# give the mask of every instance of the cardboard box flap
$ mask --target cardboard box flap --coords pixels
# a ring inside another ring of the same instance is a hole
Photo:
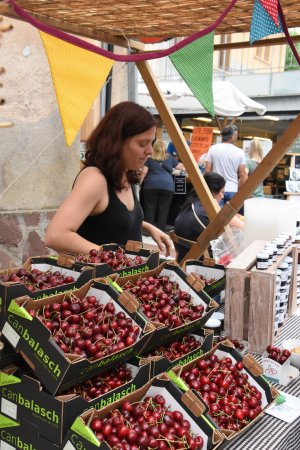
[[[143,243],[139,241],[130,240],[128,240],[125,246],[125,250],[128,251],[139,252],[143,247]]]
[[[204,405],[199,399],[196,395],[195,393],[190,390],[189,390],[183,394],[181,398],[182,402],[188,407],[193,414],[197,417],[201,416],[205,411],[205,409],[206,409]]]
[[[209,308],[214,308],[218,309],[219,307],[219,305],[215,300],[211,299],[211,301],[209,303]]]
[[[224,438],[222,434],[219,430],[215,429],[214,428],[212,439],[213,444],[215,445],[224,440]]]
[[[243,359],[243,364],[256,376],[262,375],[263,371],[262,367],[255,359],[251,354],[247,354]]]
[[[216,263],[216,261],[212,258],[205,257],[203,260],[203,265],[211,267],[214,267]]]
[[[186,276],[186,280],[195,290],[199,292],[200,291],[205,287],[205,282],[194,272],[191,273]]]
[[[132,313],[136,312],[139,306],[139,304],[137,300],[127,291],[123,291],[119,296],[118,301],[131,313]]]
[[[57,261],[57,265],[65,267],[70,268],[75,264],[75,261],[76,259],[74,255],[61,253],[61,254],[58,255]]]

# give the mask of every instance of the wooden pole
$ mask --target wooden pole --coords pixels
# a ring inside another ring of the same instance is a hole
[[[182,162],[185,167],[198,196],[201,200],[207,214],[211,221],[216,216],[220,209],[213,197],[201,173],[192,153],[187,145],[181,130],[172,112],[167,104],[158,84],[155,79],[148,62],[144,61],[136,62],[136,64],[138,69],[141,74],[155,105],[158,112],[174,144]]]
[[[210,222],[206,229],[201,233],[196,242],[185,256],[180,262],[181,266],[186,259],[198,259],[210,245],[210,241],[219,236],[224,228],[240,209],[246,199],[250,197],[259,184],[265,179],[270,172],[279,162],[300,134],[300,116],[299,114],[279,139],[255,170],[249,177],[245,183],[240,187],[238,191],[230,201],[226,203],[216,217],[212,220]]]

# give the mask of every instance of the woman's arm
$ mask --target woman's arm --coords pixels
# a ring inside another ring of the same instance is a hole
[[[244,220],[243,220],[241,215],[238,214],[234,216],[229,223],[230,226],[233,227],[241,229],[244,229]]]
[[[76,254],[87,254],[91,249],[99,247],[98,245],[86,240],[77,234],[77,230],[86,218],[90,215],[97,205],[97,212],[103,211],[107,205],[108,201],[108,197],[107,184],[105,179],[98,169],[92,167],[84,169],[78,176],[74,187],[69,195],[59,208],[48,227],[45,236],[45,245],[59,252],[68,252]]]
[[[165,253],[166,256],[169,256],[172,249],[172,242],[169,236],[158,228],[151,224],[147,222],[143,222],[142,227],[143,231],[144,231],[148,234],[150,234],[153,239],[156,243],[160,251]]]

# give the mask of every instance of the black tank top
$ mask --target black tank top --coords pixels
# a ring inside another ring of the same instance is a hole
[[[135,192],[134,186],[132,186],[132,190],[134,198],[134,207],[133,211],[129,211],[124,203],[118,197],[112,185],[108,181],[108,188],[109,202],[105,211],[99,214],[87,217],[77,231],[80,236],[98,245],[110,243],[126,244],[128,240],[134,240],[142,242],[142,230],[143,212]]]

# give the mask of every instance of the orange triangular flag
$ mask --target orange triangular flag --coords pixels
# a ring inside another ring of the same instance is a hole
[[[69,147],[74,140],[78,132],[80,127],[102,87],[115,61],[97,54],[64,41],[46,33],[40,32],[49,63],[56,95],[64,129],[66,142]]]

